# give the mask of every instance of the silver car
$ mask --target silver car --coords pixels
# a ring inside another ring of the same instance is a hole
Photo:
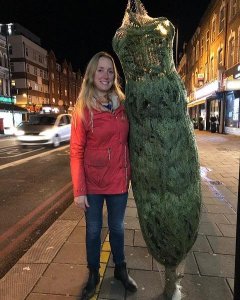
[[[15,136],[16,136],[20,146],[35,145],[51,145],[54,147],[58,147],[61,142],[68,141],[70,140],[71,128],[71,114],[35,114],[31,115],[28,122],[23,122],[16,127]]]

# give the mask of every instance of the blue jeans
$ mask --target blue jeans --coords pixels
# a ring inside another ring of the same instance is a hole
[[[102,212],[104,200],[105,198],[107,207],[108,215],[109,238],[114,264],[121,264],[125,260],[124,251],[124,216],[128,197],[128,193],[123,194],[107,195],[94,195],[96,194],[87,195],[88,202],[90,206],[86,211],[85,215],[86,221],[86,243],[87,257],[88,267],[97,269],[100,268],[101,237],[102,221]]]

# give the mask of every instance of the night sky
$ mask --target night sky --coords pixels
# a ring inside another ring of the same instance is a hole
[[[104,50],[115,56],[112,49],[112,39],[116,31],[120,26],[123,18],[125,9],[127,5],[127,0],[97,0],[93,1],[87,0],[62,0],[46,0],[42,1],[26,0],[0,0],[0,23],[4,23],[15,22],[19,23],[41,38],[43,47],[47,50],[53,50],[60,63],[65,57],[68,62],[71,62],[74,70],[80,69],[82,73],[85,71],[86,65],[89,60],[96,52]],[[195,1],[191,0],[141,0],[151,17],[159,17],[163,16],[168,18],[178,30],[179,34],[179,52],[181,51],[183,42],[189,40],[195,31],[200,20],[210,1],[206,0]]]

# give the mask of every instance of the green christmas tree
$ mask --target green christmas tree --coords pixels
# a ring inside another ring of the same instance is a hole
[[[166,279],[165,293],[170,300],[175,289],[176,269],[180,263],[184,259],[196,240],[199,223],[201,203],[201,192],[198,155],[192,124],[187,113],[185,88],[175,68],[173,57],[173,41],[175,30],[170,21],[163,17],[155,18],[149,17],[140,0],[131,1],[129,0],[122,25],[117,31],[113,39],[113,47],[119,58],[123,68],[126,84],[126,99],[125,104],[130,123],[130,155],[132,171],[132,188],[138,211],[139,220],[144,238],[150,253],[157,261],[166,267]]]

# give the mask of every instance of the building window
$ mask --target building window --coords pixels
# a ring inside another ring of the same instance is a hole
[[[34,75],[38,76],[37,75],[37,67],[34,67]]]
[[[240,26],[238,29],[238,63],[240,60]],[[240,7],[240,2],[239,5]]]
[[[43,78],[43,70],[40,69],[40,77]]]
[[[233,66],[234,64],[234,56],[235,40],[233,36],[229,41],[229,47],[228,62],[228,66],[229,68]]]
[[[192,65],[194,65],[195,61],[195,55],[196,54],[195,50],[196,52],[195,47],[193,47],[192,54]]]
[[[204,40],[202,37],[201,41],[200,54],[201,58],[203,56],[204,46]]]
[[[26,72],[29,72],[27,73],[31,72],[29,70],[29,64],[26,64]]]
[[[27,57],[28,55],[28,48],[25,48],[25,53]]]
[[[214,16],[214,19],[212,21],[212,41],[211,39],[212,42],[215,41],[216,35],[216,19]]]
[[[209,45],[210,33],[211,32],[207,31],[206,36],[206,50],[208,54],[209,49]]]
[[[8,59],[6,54],[4,52],[3,57],[3,66],[6,68],[8,68]]]
[[[199,58],[199,41],[197,41],[196,48],[196,62]]]
[[[66,88],[65,90],[65,96],[67,96],[68,95],[67,90]]]
[[[225,8],[224,6],[220,9],[219,22],[219,33],[223,31],[224,30],[225,20]]]
[[[223,66],[223,49],[221,49],[223,48],[219,49],[218,54],[218,66]]]
[[[212,55],[210,62],[210,79],[213,80],[214,78],[214,58]]]
[[[11,62],[10,64],[10,68],[11,72],[14,72],[14,63]]]
[[[236,15],[237,11],[237,0],[231,0],[230,7],[230,17],[232,18]]]
[[[33,50],[33,58],[36,62],[37,60],[37,56],[36,51]]]
[[[13,50],[12,45],[9,45],[8,47],[9,51],[9,55],[12,55],[13,54]]]

